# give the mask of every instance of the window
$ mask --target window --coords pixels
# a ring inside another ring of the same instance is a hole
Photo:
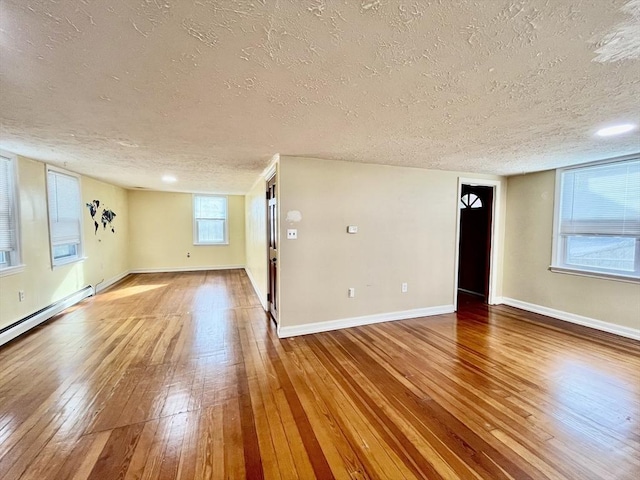
[[[562,169],[557,172],[554,251],[552,270],[584,273],[636,281],[640,280],[640,158],[628,158],[623,160],[612,161],[580,167]]]
[[[482,208],[482,202],[479,197],[475,194],[471,193],[467,193],[462,196],[459,205],[461,209],[471,208],[473,209]]]
[[[53,267],[82,259],[82,229],[81,216],[82,208],[80,192],[80,178],[76,175],[47,166],[48,207],[50,230],[50,238],[52,262]]]
[[[193,195],[194,232],[194,244],[199,245],[205,245],[228,244],[227,211],[227,197],[223,196],[207,195]]]
[[[15,159],[8,156],[0,156],[0,273],[7,273],[11,270],[20,265],[19,237],[18,232],[18,212],[16,183],[16,163]]]

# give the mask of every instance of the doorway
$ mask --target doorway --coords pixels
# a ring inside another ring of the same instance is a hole
[[[459,232],[458,255],[457,288],[456,295],[459,299],[461,295],[468,299],[474,298],[483,303],[490,303],[491,287],[491,270],[494,200],[494,187],[489,185],[482,185],[467,183],[462,183],[459,190]]]
[[[267,180],[266,202],[267,200],[267,234],[268,256],[268,284],[267,303],[268,311],[274,321],[278,324],[277,281],[278,235],[278,223],[277,194],[276,173]]]

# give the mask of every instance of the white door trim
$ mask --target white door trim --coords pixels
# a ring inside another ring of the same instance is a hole
[[[499,227],[501,220],[502,213],[499,207],[501,196],[501,182],[498,180],[491,180],[478,178],[464,177],[458,177],[458,183],[456,209],[456,235],[454,285],[453,299],[457,311],[458,303],[458,281],[459,259],[460,225],[461,218],[459,204],[462,193],[462,185],[471,185],[488,186],[493,187],[491,238],[490,267],[489,284],[488,304],[493,305],[500,303],[496,296],[498,276],[496,270],[498,263],[498,253],[502,247],[499,236]]]

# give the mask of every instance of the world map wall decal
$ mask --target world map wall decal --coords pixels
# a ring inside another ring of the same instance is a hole
[[[113,222],[117,214],[111,210],[104,207],[104,204],[99,219],[102,225],[104,230],[106,230],[108,226],[112,233],[115,233],[115,228]],[[94,223],[94,234],[96,234],[99,227],[98,216],[98,211],[100,207],[101,203],[99,200],[94,200],[90,203],[86,203],[86,207],[88,208],[89,212]]]

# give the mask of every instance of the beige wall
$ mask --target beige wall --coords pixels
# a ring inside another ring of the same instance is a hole
[[[548,268],[551,262],[554,205],[555,171],[543,172],[508,178],[508,187],[504,282],[504,296],[509,298],[630,328],[640,328],[640,285],[617,281],[549,272]]]
[[[228,196],[229,234],[229,245],[193,245],[192,195],[184,193],[129,191],[130,230],[131,234],[130,253],[130,270],[180,270],[231,267],[243,267],[245,263],[245,216],[244,196]]]
[[[261,177],[245,197],[245,221],[246,243],[246,268],[263,306],[266,308],[266,301],[268,290],[266,219],[266,202],[265,198],[266,186],[266,181]]]
[[[83,210],[84,232],[84,254],[87,258],[83,261],[51,268],[48,224],[45,164],[20,157],[18,163],[22,262],[25,266],[24,271],[11,275],[0,277],[0,328],[5,327],[87,286],[116,278],[128,271],[128,244],[129,240],[127,194],[126,190],[85,177],[81,178],[82,203],[97,199],[117,214],[114,224],[116,232],[104,231],[101,226],[96,235],[88,209]],[[23,302],[18,302],[18,293],[22,289],[26,294]]]
[[[282,156],[279,168],[280,202],[280,244],[279,257],[280,325],[284,327],[369,315],[451,305],[454,301],[458,177],[457,173]],[[298,228],[298,240],[286,240],[286,228]],[[286,221],[289,211],[300,211],[302,218],[300,222]],[[346,227],[351,224],[359,226],[359,234],[346,234]],[[356,288],[356,298],[347,298],[348,287]],[[408,293],[401,293],[401,282],[408,282]]]

